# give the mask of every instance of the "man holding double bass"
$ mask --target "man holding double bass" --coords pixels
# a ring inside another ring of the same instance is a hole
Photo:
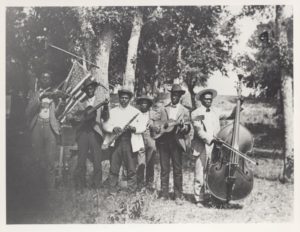
[[[89,152],[91,153],[93,162],[93,182],[92,184],[94,188],[100,188],[102,185],[102,176],[101,153],[101,145],[103,140],[102,135],[101,126],[99,121],[96,109],[101,105],[103,105],[102,114],[108,111],[108,102],[101,103],[96,105],[96,98],[95,93],[98,83],[88,78],[83,84],[82,91],[85,92],[86,96],[83,100],[78,103],[67,115],[67,120],[71,122],[72,126],[76,129],[76,139],[78,146],[78,158],[77,165],[74,176],[75,182],[75,188],[82,191],[86,184],[86,161]],[[93,113],[88,113],[89,111],[94,109]]]
[[[179,84],[174,84],[170,90],[171,96],[171,102],[162,108],[160,111],[156,121],[154,121],[154,127],[156,142],[156,146],[160,155],[161,175],[161,181],[162,199],[167,200],[169,197],[169,184],[170,164],[170,160],[172,161],[173,169],[175,203],[179,205],[183,205],[183,187],[182,164],[182,158],[183,152],[185,152],[187,148],[186,143],[191,127],[189,120],[189,111],[184,106],[180,104],[180,98],[185,92]]]
[[[204,201],[205,187],[205,170],[208,158],[214,160],[214,157],[211,157],[212,147],[213,149],[213,143],[218,143],[221,145],[219,140],[215,139],[215,138],[220,130],[220,119],[233,119],[235,112],[235,107],[230,115],[223,113],[219,112],[219,110],[212,106],[213,99],[217,96],[217,91],[213,89],[205,89],[196,94],[196,100],[200,100],[201,104],[198,108],[191,113],[191,118],[194,130],[194,137],[192,141],[193,156],[195,157],[194,187],[194,196],[196,203],[197,207],[201,207]]]

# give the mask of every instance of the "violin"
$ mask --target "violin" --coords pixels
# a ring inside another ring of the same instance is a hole
[[[216,198],[222,201],[239,200],[248,196],[253,188],[254,180],[253,171],[248,166],[246,160],[254,164],[259,165],[247,156],[247,153],[251,152],[253,147],[253,136],[247,128],[240,124],[241,94],[241,80],[242,76],[239,76],[239,79],[237,87],[237,99],[235,117],[233,123],[226,126],[222,129],[220,131],[215,138],[218,142],[214,144],[211,157],[212,157],[206,168],[207,172],[206,179],[207,186],[211,194]]]

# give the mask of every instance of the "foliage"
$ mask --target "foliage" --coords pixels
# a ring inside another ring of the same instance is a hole
[[[142,31],[137,74],[138,79],[149,84],[158,81],[159,83],[168,82],[172,82],[175,78],[182,77],[188,86],[191,93],[193,94],[192,90],[195,85],[205,85],[209,75],[215,70],[219,70],[226,75],[225,65],[229,58],[231,52],[230,50],[232,42],[230,35],[234,31],[228,29],[233,26],[221,23],[222,14],[226,14],[226,8],[219,6],[200,6],[202,7],[189,6],[177,7],[160,7],[154,11],[155,15],[149,22],[145,24]]]
[[[79,34],[78,19],[76,12],[72,8],[62,7],[46,7],[24,8],[16,8],[8,7],[6,12],[7,20],[7,63],[8,83],[13,89],[25,90],[29,88],[28,84],[32,77],[38,77],[41,71],[45,69],[49,69],[53,71],[54,75],[54,82],[58,82],[65,78],[70,67],[71,59],[64,54],[50,48],[45,49],[45,39],[47,38],[49,42],[70,51],[74,51],[74,42]],[[20,72],[15,75],[14,72]]]
[[[278,33],[275,22],[276,14],[273,6],[262,6],[258,8],[248,6],[244,11],[246,16],[251,16],[259,14],[265,14],[265,18],[269,20],[267,23],[261,23],[257,25],[257,28],[249,40],[248,45],[255,50],[253,57],[246,54],[237,58],[234,64],[236,66],[242,66],[247,74],[245,80],[247,87],[256,88],[260,90],[260,95],[268,98],[272,98],[278,95],[281,87],[281,71],[284,67],[288,75],[293,76],[293,46],[292,42],[293,24],[293,17],[289,17],[286,22],[288,38],[288,44],[282,44],[278,38]]]

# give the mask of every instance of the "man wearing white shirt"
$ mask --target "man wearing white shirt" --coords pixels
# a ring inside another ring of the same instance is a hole
[[[234,110],[228,118],[228,114],[222,114],[214,107],[212,107],[213,98],[215,98],[217,94],[217,91],[213,89],[205,89],[196,94],[196,99],[201,101],[201,106],[199,107],[191,113],[191,119],[193,124],[194,130],[194,138],[192,142],[193,154],[196,158],[195,163],[194,190],[194,195],[197,207],[202,207],[202,203],[204,202],[205,185],[204,172],[206,165],[208,157],[210,157],[212,149],[213,148],[212,143],[217,142],[214,138],[220,130],[220,119],[228,119],[233,116]]]
[[[144,95],[141,96],[136,99],[137,106],[138,105],[141,112],[141,116],[146,123],[147,127],[146,131],[143,133],[143,137],[145,145],[145,149],[140,151],[138,155],[138,170],[137,168],[138,183],[140,190],[144,185],[148,190],[153,191],[154,189],[154,171],[155,159],[156,149],[155,140],[151,136],[151,132],[153,129],[153,125],[155,118],[157,114],[151,107],[153,103],[153,99],[150,96]]]
[[[120,168],[123,162],[124,167],[127,171],[127,184],[129,192],[133,192],[136,190],[137,186],[136,170],[137,164],[137,152],[142,149],[144,149],[144,143],[142,135],[146,129],[147,123],[143,118],[140,111],[129,104],[133,94],[131,91],[125,88],[123,88],[118,91],[119,97],[119,101],[120,105],[114,108],[110,112],[110,116],[108,120],[103,124],[103,128],[107,133],[106,137],[103,143],[104,148],[108,143],[112,136],[118,135],[119,136],[113,144],[113,151],[111,156],[110,165],[110,170],[109,181],[111,193],[115,192],[118,181]],[[138,115],[133,122],[127,125],[136,115]]]

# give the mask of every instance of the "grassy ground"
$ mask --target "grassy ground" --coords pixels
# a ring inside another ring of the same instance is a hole
[[[173,200],[164,201],[158,198],[159,191],[150,192],[143,191],[135,195],[130,195],[125,191],[126,183],[122,181],[120,182],[121,190],[116,196],[110,196],[105,188],[97,191],[92,189],[87,189],[82,193],[75,192],[70,184],[54,190],[42,200],[46,203],[39,208],[23,208],[14,213],[14,218],[10,218],[9,223],[36,223],[40,224],[47,223],[53,223],[57,224],[64,223],[228,223],[233,222],[237,223],[248,222],[288,222],[293,220],[293,184],[281,184],[277,181],[277,177],[281,170],[281,160],[259,159],[260,165],[254,169],[255,178],[253,190],[248,197],[242,200],[233,202],[228,209],[221,209],[212,205],[207,205],[203,208],[197,208],[194,203],[193,198],[193,167],[187,162],[184,169],[184,191],[185,201],[183,205],[178,207]],[[155,188],[160,190],[159,171],[159,165],[157,165],[155,174]],[[107,176],[109,165],[104,165],[104,175]],[[169,183],[172,190],[172,177]]]

